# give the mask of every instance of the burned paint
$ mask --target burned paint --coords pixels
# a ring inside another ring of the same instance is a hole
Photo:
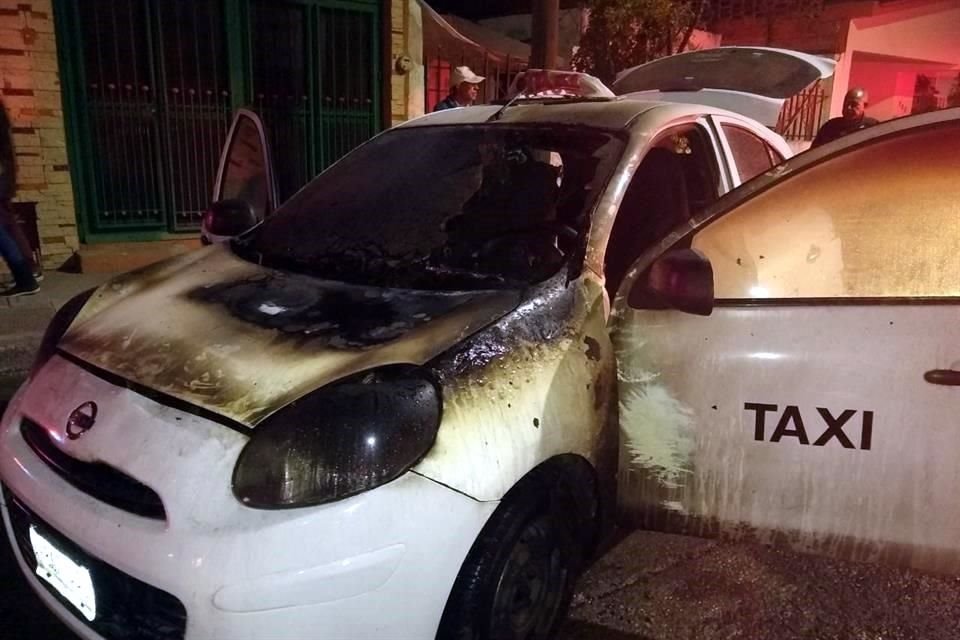
[[[435,446],[415,468],[417,472],[481,500],[498,500],[529,470],[552,456],[573,453],[595,464],[606,461],[610,442],[612,393],[615,386],[613,351],[608,342],[600,344],[600,359],[587,358],[584,336],[595,336],[599,343],[606,336],[602,286],[588,276],[568,283],[562,276],[526,291],[524,300],[515,310],[429,364],[443,381],[444,415]]]
[[[482,369],[498,358],[526,346],[550,343],[562,337],[571,337],[576,327],[575,316],[578,283],[567,283],[565,274],[561,273],[539,285],[530,288],[525,291],[522,300],[513,311],[485,330],[478,333],[451,352],[438,359],[435,365],[438,375],[442,379],[462,378]]]
[[[140,292],[159,287],[166,281],[181,273],[205,273],[208,268],[204,266],[210,253],[221,250],[215,246],[166,259],[114,277],[97,289],[77,316],[73,324],[78,325],[112,305]]]
[[[602,285],[590,274],[570,282],[566,271],[523,291],[510,290],[440,293],[380,289],[333,283],[270,269],[242,260],[220,246],[151,273],[147,281],[135,277],[102,289],[96,313],[87,314],[71,328],[60,345],[62,350],[103,370],[163,394],[254,428],[269,416],[312,391],[357,372],[397,363],[421,364],[434,373],[443,391],[443,417],[435,445],[415,468],[416,472],[482,500],[499,500],[522,475],[551,456],[573,453],[593,462],[612,439],[604,435],[610,419],[615,376],[612,348],[607,340]],[[598,342],[598,360],[587,356],[587,335]]]
[[[599,360],[602,354],[599,342],[594,338],[590,336],[585,336],[583,340],[586,346],[586,354],[588,358],[595,361]]]
[[[520,293],[508,291],[448,293],[384,291],[287,275],[241,260],[220,246],[152,271],[146,281],[126,276],[116,290],[107,283],[93,300],[94,309],[79,316],[60,344],[60,349],[113,375],[249,426],[314,389],[353,373],[389,364],[424,364],[515,308]],[[361,315],[373,307],[380,315],[372,321],[347,316],[351,313]],[[324,329],[324,322],[337,323],[344,337]]]
[[[666,489],[683,486],[686,477],[692,473],[694,444],[693,411],[679,400],[651,366],[646,351],[646,339],[638,328],[631,326],[631,330],[620,333],[616,345],[617,353],[620,406],[620,427],[631,468],[642,470]]]
[[[225,307],[234,317],[264,328],[278,330],[284,334],[322,343],[336,349],[362,349],[376,346],[398,339],[410,331],[467,303],[481,298],[483,294],[417,291],[375,288],[352,285],[276,271],[269,271],[243,280],[198,287],[186,294],[189,299]]]

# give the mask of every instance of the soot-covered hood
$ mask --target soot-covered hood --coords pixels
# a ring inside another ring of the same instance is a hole
[[[346,284],[261,267],[244,261],[222,246],[194,252],[181,258],[120,277],[98,289],[61,341],[60,349],[113,374],[252,427],[269,414],[315,388],[352,373],[391,363],[423,364],[516,307],[521,294],[511,291],[439,292],[387,289]]]

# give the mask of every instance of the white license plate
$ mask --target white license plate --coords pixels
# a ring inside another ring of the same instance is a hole
[[[75,606],[88,621],[93,621],[96,616],[96,603],[94,590],[89,570],[66,555],[40,534],[36,528],[31,526],[29,532],[30,540],[37,563],[36,574],[51,585],[54,589]]]

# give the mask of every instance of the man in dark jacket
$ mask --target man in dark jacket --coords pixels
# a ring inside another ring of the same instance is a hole
[[[868,95],[865,89],[859,88],[853,88],[847,92],[844,99],[842,116],[830,119],[822,126],[810,147],[816,147],[841,137],[857,130],[872,126],[878,123],[876,119],[865,116],[865,109],[868,104]]]
[[[14,286],[0,293],[1,297],[15,297],[35,294],[39,289],[39,285],[33,273],[31,256],[21,249],[22,242],[18,242],[18,233],[22,240],[22,234],[13,216],[10,206],[16,187],[16,171],[11,126],[4,104],[0,101],[0,254],[6,263],[14,278]]]

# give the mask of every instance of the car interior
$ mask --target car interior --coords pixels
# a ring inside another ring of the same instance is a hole
[[[675,227],[701,211],[719,197],[718,173],[711,146],[701,129],[695,125],[683,125],[669,130],[658,137],[636,171],[623,199],[612,229],[605,256],[605,284],[611,301],[630,267],[643,252],[663,239]]]
[[[456,237],[465,238],[468,245],[477,246],[479,238],[484,262],[507,273],[534,271],[550,273],[577,247],[579,234],[584,226],[584,204],[589,194],[588,183],[595,171],[590,162],[562,152],[527,147],[511,149],[505,154],[506,163],[491,165],[485,169],[480,188],[464,204],[462,213],[446,221],[445,230]]]

